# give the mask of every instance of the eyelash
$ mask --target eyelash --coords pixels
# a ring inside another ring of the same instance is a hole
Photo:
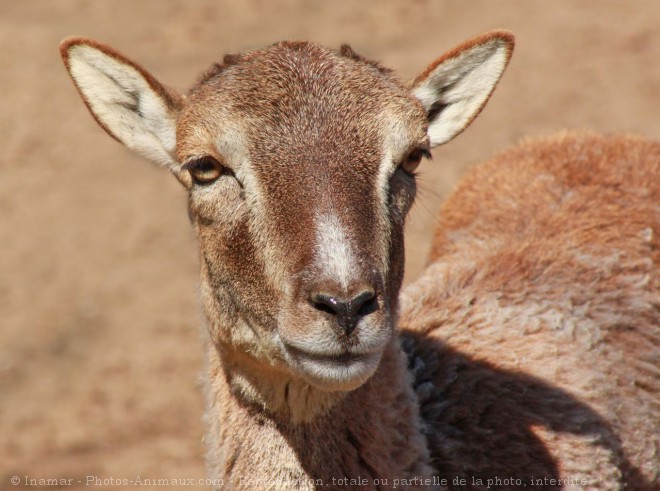
[[[430,159],[432,158],[430,151],[426,148],[417,148],[412,151],[406,155],[399,165],[398,168],[408,175],[414,178],[418,174],[415,172],[421,161],[423,157]]]

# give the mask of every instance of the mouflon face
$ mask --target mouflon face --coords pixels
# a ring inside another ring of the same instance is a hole
[[[228,303],[250,318],[244,320],[261,331],[258,337],[267,339],[276,356],[317,385],[352,383],[363,379],[375,369],[384,346],[392,335],[394,304],[403,274],[403,222],[415,195],[415,178],[399,166],[404,159],[419,158],[429,149],[426,111],[404,86],[376,66],[309,43],[282,43],[239,59],[196,87],[178,121],[177,153],[180,161],[196,167],[200,158],[206,167],[210,155],[222,174],[214,182],[192,181],[190,192],[191,213],[200,240],[205,280],[212,288],[207,299],[218,312]]]
[[[511,56],[513,36],[499,30],[467,42],[431,64],[411,85],[402,84],[389,70],[354,53],[347,45],[337,52],[308,42],[283,42],[261,50],[229,56],[206,72],[186,98],[163,86],[145,70],[108,47],[87,39],[71,38],[61,45],[65,63],[88,108],[107,132],[133,150],[169,168],[189,192],[189,212],[199,241],[203,300],[212,340],[225,354],[288,374],[324,390],[351,390],[370,378],[393,334],[404,261],[403,234],[405,218],[416,196],[415,169],[433,146],[449,141],[469,124],[486,102]]]

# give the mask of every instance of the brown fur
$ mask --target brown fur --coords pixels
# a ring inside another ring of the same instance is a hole
[[[399,166],[411,153],[454,137],[479,113],[508,62],[514,42],[510,33],[496,31],[467,42],[436,61],[410,86],[400,83],[391,72],[343,47],[339,53],[308,42],[285,42],[225,59],[205,73],[187,98],[173,95],[139,66],[98,42],[70,39],[62,47],[65,63],[92,113],[110,134],[115,126],[124,144],[168,166],[189,191],[189,209],[199,243],[203,304],[207,322],[208,465],[216,487],[227,489],[383,489],[395,486],[407,489],[487,489],[490,479],[587,479],[587,489],[651,489],[658,474],[658,289],[658,145],[635,139],[570,134],[521,146],[474,170],[445,205],[428,272],[403,296],[402,334],[395,334],[403,269],[403,228],[416,191],[414,178]],[[344,331],[338,318],[313,300],[318,292],[351,299],[366,291],[374,294],[371,308],[361,313],[351,333]],[[194,164],[201,161],[211,164],[211,181],[195,181]],[[463,52],[474,56],[457,70]],[[364,486],[342,479],[366,479]]]
[[[258,404],[246,403],[223,374],[228,360],[220,360],[214,347],[209,350],[209,377],[207,381],[209,440],[208,465],[211,475],[222,479],[227,489],[388,489],[389,486],[376,484],[385,480],[391,484],[397,479],[432,478],[434,471],[428,463],[429,457],[417,413],[416,398],[403,356],[397,342],[390,345],[375,375],[363,385],[338,401],[331,400],[326,412],[303,424],[293,421],[290,411],[302,403],[317,405],[318,401],[303,402],[294,398],[319,398],[312,387],[297,388],[285,386],[281,387],[283,407],[275,416]],[[358,486],[340,480],[360,477],[366,480],[364,485]],[[427,489],[427,485],[409,485],[405,489]],[[279,380],[267,380],[269,387],[278,387]],[[261,373],[260,377],[267,378],[268,374]]]
[[[410,336],[425,365],[418,373],[417,386],[433,383],[433,390],[422,403],[422,416],[433,430],[429,432],[431,451],[444,475],[519,476],[529,481],[533,476],[583,477],[590,482],[588,489],[654,489],[660,474],[660,358],[660,238],[660,144],[632,137],[605,137],[584,133],[568,133],[542,140],[530,140],[472,170],[442,208],[431,255],[432,263],[423,277],[406,291],[401,324],[405,337]]]
[[[314,219],[317,214],[341,210],[339,218],[360,255],[353,267],[375,287],[379,301],[373,327],[392,332],[392,318],[403,273],[402,222],[414,196],[414,181],[396,174],[391,184],[395,198],[390,204],[391,225],[370,218],[382,214],[372,181],[382,158],[381,114],[406,114],[413,142],[424,140],[425,115],[401,83],[375,65],[345,53],[335,53],[307,43],[289,42],[243,55],[238,63],[224,68],[195,89],[179,120],[180,161],[205,152],[212,135],[198,133],[199,122],[217,119],[217,113],[226,114],[226,121],[241,121],[240,130],[246,137],[252,168],[260,185],[261,198],[269,204],[258,217],[242,203],[238,187],[215,204],[191,195],[190,201],[202,257],[203,294],[213,345],[209,348],[208,413],[210,432],[208,464],[212,474],[242,489],[309,489],[309,479],[319,479],[336,490],[355,487],[332,479],[364,477],[370,484],[362,489],[379,489],[376,479],[432,477],[425,441],[421,434],[414,396],[397,343],[389,345],[374,376],[353,392],[324,392],[298,379],[268,344],[255,345],[237,330],[234,310],[252,318],[255,329],[276,330],[276,317],[294,315],[283,328],[304,333],[314,316],[307,303],[309,285],[324,273],[314,267]],[[219,208],[234,209],[230,223],[203,219],[208,214],[215,217]],[[244,181],[248,195],[250,182],[237,164],[222,157]],[[372,243],[377,236],[390,246],[379,251]],[[282,295],[282,282],[290,285],[291,297]],[[278,267],[274,274],[263,273],[271,262]],[[384,404],[389,410],[374,414]],[[263,479],[257,485],[246,478]]]

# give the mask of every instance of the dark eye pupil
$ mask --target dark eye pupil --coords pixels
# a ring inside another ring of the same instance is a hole
[[[429,153],[424,149],[418,149],[414,150],[408,154],[400,165],[400,168],[409,175],[414,176],[415,171],[421,162],[423,156],[427,155]]]
[[[199,173],[205,173],[212,172],[216,169],[215,165],[207,160],[205,160],[195,165],[194,170]]]
[[[193,179],[199,183],[208,183],[217,179],[222,173],[222,166],[217,160],[211,157],[205,157],[193,161],[187,164],[187,168]]]
[[[413,152],[408,156],[407,161],[409,163],[415,163],[420,162],[422,157],[422,153],[420,151],[417,151]]]
[[[214,159],[208,158],[204,158],[195,161],[191,163],[190,167],[192,171],[199,172],[207,172],[211,171],[216,168],[216,164]]]

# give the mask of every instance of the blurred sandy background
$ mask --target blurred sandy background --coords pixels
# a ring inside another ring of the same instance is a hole
[[[103,133],[82,105],[59,59],[58,42],[67,35],[78,34],[101,39],[147,67],[164,82],[184,91],[202,70],[224,53],[258,47],[286,38],[311,39],[334,47],[348,41],[357,51],[399,70],[403,78],[410,78],[441,53],[469,37],[491,28],[508,27],[518,36],[514,59],[489,105],[472,127],[455,141],[435,151],[433,162],[423,165],[423,193],[411,216],[408,239],[408,282],[422,269],[438,205],[468,167],[523,137],[576,127],[637,133],[652,138],[660,137],[660,1],[426,1],[356,2],[334,1],[74,1],[0,0],[0,407],[0,490],[11,489],[10,476],[74,478],[74,490],[90,475],[102,478],[204,478],[202,404],[198,378],[203,355],[198,331],[197,268],[194,240],[187,220],[184,191],[168,173],[139,160]]]

